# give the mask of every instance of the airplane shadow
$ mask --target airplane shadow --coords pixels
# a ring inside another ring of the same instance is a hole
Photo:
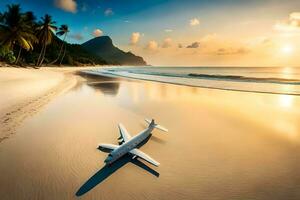
[[[137,159],[137,158],[132,159],[133,155],[127,154],[123,156],[123,157],[116,161],[111,165],[106,165],[86,181],[79,189],[76,193],[76,196],[81,196],[83,195],[92,189],[96,186],[101,183],[111,175],[119,169],[125,165],[130,162],[131,163],[143,169],[153,175],[157,177],[159,177],[160,174],[156,171]],[[144,142],[146,143],[150,138],[150,137]]]
[[[165,144],[166,142],[166,141],[155,136],[152,136],[151,139],[152,140],[156,142],[161,144]]]

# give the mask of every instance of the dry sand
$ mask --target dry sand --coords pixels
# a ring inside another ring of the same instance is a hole
[[[54,97],[67,91],[75,85],[79,81],[78,76],[73,75],[76,71],[90,68],[56,68],[52,67],[38,69],[28,68],[23,68],[1,67],[0,70],[0,142],[10,137],[10,135],[15,133],[17,127],[26,117],[30,116],[39,111],[41,107],[49,102]]]

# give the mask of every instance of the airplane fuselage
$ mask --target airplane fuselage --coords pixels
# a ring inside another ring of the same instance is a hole
[[[117,148],[110,152],[108,156],[105,160],[104,162],[107,164],[111,164],[129,152],[134,149],[138,146],[151,135],[151,131],[152,132],[154,128],[153,126],[149,126],[148,128],[142,131],[138,134],[130,139],[130,140],[125,142]]]

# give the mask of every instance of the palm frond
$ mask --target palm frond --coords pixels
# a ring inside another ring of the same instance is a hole
[[[61,25],[58,30],[60,30],[55,34],[59,36],[60,36],[64,35],[69,32],[69,30],[68,26],[64,24],[65,25]]]
[[[65,32],[63,31],[58,31],[56,34],[56,35],[61,36],[65,34]]]
[[[19,4],[11,4],[13,5],[8,5],[7,7],[8,11],[4,13],[4,19],[3,19],[5,24],[6,24],[11,27],[17,27],[21,20],[21,9]]]
[[[32,12],[28,12],[24,14],[22,12],[21,14],[21,9],[19,5],[17,4],[7,5],[7,11],[2,14],[1,16],[2,20],[0,26],[0,33],[1,37],[0,40],[1,44],[6,46],[10,49],[13,49],[13,46],[16,44],[23,48],[27,50],[31,50],[33,47],[32,43],[36,41],[36,37],[35,37],[33,28],[32,27],[34,23],[35,18]]]
[[[18,40],[18,45],[22,47],[24,49],[28,51],[32,49],[32,44],[23,37],[19,37]]]
[[[51,31],[55,32],[57,29],[57,27],[52,25],[48,28],[52,30]]]

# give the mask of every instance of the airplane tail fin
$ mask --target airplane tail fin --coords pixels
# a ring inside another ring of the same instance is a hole
[[[155,123],[154,120],[155,119],[149,120],[150,119],[145,119],[145,121],[150,125],[148,126],[153,126],[153,127],[165,132],[169,132],[167,131],[169,130],[164,127],[160,125]]]

